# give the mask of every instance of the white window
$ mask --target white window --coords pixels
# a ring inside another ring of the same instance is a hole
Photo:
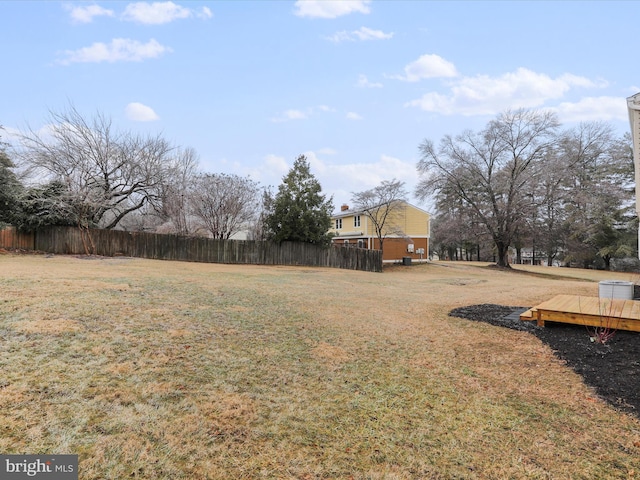
[[[360,227],[361,223],[360,216],[358,215],[356,216],[354,216],[354,227]]]
[[[359,249],[360,248],[365,248],[365,240],[363,239],[358,239],[357,244]]]
[[[342,219],[340,218],[341,219],[336,219],[335,224],[335,228],[338,229],[342,229]]]

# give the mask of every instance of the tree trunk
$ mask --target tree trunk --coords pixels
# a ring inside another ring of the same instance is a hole
[[[508,246],[503,242],[496,242],[496,246],[498,251],[497,266],[503,267],[510,268],[508,258]]]

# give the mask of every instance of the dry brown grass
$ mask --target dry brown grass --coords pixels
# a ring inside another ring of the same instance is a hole
[[[78,453],[81,479],[122,478],[210,479],[260,478],[449,479],[527,478],[607,479],[640,477],[640,422],[602,402],[533,335],[447,316],[453,307],[482,303],[531,306],[560,293],[597,295],[597,279],[630,279],[628,275],[565,269],[528,268],[536,274],[499,271],[471,263],[444,263],[387,268],[383,275],[330,269],[216,265],[125,259],[85,259],[70,257],[18,256],[4,254],[0,262],[0,453]]]

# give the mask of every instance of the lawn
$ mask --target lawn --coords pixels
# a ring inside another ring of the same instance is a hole
[[[476,263],[444,263],[389,267],[381,274],[308,267],[237,266],[110,258],[4,254],[0,255],[0,453],[67,453],[80,455],[80,479],[240,479],[244,478],[337,479],[599,479],[640,477],[640,420],[605,403],[540,340],[531,334],[448,316],[452,308],[483,303],[532,306],[560,293],[598,295],[598,279],[633,279],[631,275],[543,267],[513,272],[498,271]]]

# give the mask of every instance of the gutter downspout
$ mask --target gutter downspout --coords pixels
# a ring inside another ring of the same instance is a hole
[[[367,236],[367,249],[372,249],[371,238],[369,230],[369,219],[368,215],[364,215],[365,223],[365,227],[366,227],[364,231],[366,236]]]
[[[633,143],[633,151],[635,176],[636,196],[636,213],[640,218],[640,194],[639,190],[640,186],[640,93],[627,98],[627,102],[631,132]],[[639,225],[638,252],[638,256],[640,259],[640,227]]]

